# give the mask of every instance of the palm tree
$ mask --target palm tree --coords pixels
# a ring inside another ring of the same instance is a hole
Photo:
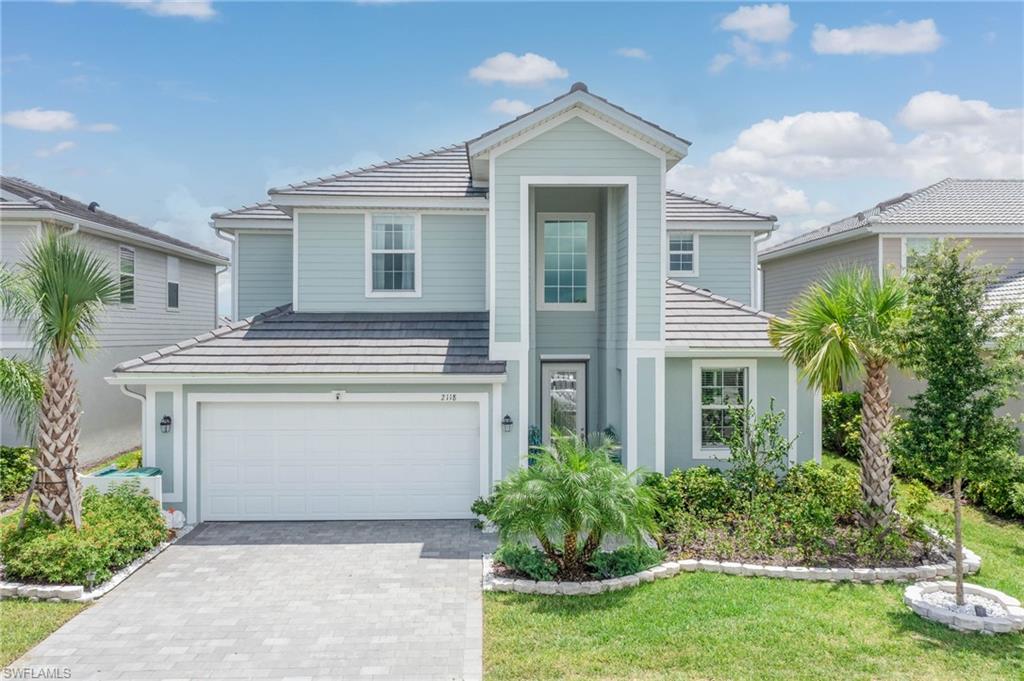
[[[888,526],[894,506],[892,464],[888,451],[887,439],[893,415],[887,369],[899,356],[897,340],[900,328],[908,314],[907,292],[903,279],[888,276],[879,281],[868,269],[851,269],[832,273],[822,283],[813,285],[796,301],[787,318],[774,318],[769,325],[769,337],[773,345],[781,349],[785,357],[799,367],[804,378],[813,386],[825,389],[836,389],[844,378],[863,376],[861,420],[861,489],[865,504],[862,522],[866,527]]]
[[[649,488],[637,484],[638,472],[630,473],[610,458],[616,446],[611,439],[598,435],[589,436],[593,446],[575,433],[555,433],[550,446],[536,448],[532,463],[499,483],[494,493],[494,506],[489,517],[499,527],[502,541],[535,538],[547,556],[559,566],[559,575],[576,580],[586,575],[586,564],[600,547],[606,535],[620,536],[637,543],[642,542],[645,534],[658,531],[654,519],[654,498]]]
[[[38,359],[47,364],[37,432],[37,467],[36,491],[41,510],[54,522],[59,524],[71,518],[78,525],[81,494],[77,473],[79,426],[78,394],[71,356],[81,359],[94,344],[104,306],[114,301],[119,289],[105,263],[78,240],[57,232],[49,231],[29,247],[17,272],[4,270],[0,278],[0,300],[6,313],[19,320],[33,342]]]

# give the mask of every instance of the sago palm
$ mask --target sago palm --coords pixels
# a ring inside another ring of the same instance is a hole
[[[812,386],[834,390],[844,378],[863,377],[861,436],[861,488],[866,507],[862,520],[867,528],[888,524],[894,507],[892,468],[887,442],[893,414],[887,370],[899,355],[897,344],[899,330],[908,313],[907,293],[903,279],[885,276],[880,282],[868,269],[852,269],[831,273],[824,282],[814,285],[799,297],[786,318],[773,319],[769,327],[770,340],[788,359],[799,367],[802,375]]]
[[[553,436],[551,445],[535,450],[533,463],[499,483],[494,496],[494,507],[490,517],[499,527],[503,541],[535,538],[549,558],[557,564],[562,577],[579,578],[585,574],[586,564],[600,547],[605,536],[621,537],[636,543],[643,542],[644,534],[656,532],[653,495],[648,488],[637,484],[638,472],[630,473],[610,458],[615,444],[610,439],[595,435],[590,440],[599,440],[593,447],[577,434],[560,434]]]
[[[30,246],[16,272],[4,271],[0,282],[0,297],[5,313],[19,320],[26,335],[33,341],[38,360],[47,363],[37,431],[37,472],[36,490],[41,510],[57,524],[74,518],[73,509],[80,508],[81,490],[77,475],[77,462],[80,412],[71,355],[81,359],[94,344],[104,306],[114,301],[119,289],[105,263],[88,249],[78,238],[54,232],[48,232]]]

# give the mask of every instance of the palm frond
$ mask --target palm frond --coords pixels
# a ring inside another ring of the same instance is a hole
[[[16,358],[0,357],[0,408],[10,413],[20,434],[31,441],[37,424],[39,404],[43,397],[44,385],[42,374],[36,365],[30,362]]]

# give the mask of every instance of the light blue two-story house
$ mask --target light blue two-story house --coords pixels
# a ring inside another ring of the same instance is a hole
[[[469,504],[526,461],[530,441],[549,440],[553,430],[615,432],[626,467],[663,471],[703,464],[728,466],[720,435],[730,429],[730,402],[786,411],[786,433],[795,439],[790,464],[820,458],[819,398],[766,340],[768,315],[756,309],[755,245],[774,229],[775,218],[666,190],[666,172],[685,157],[691,143],[576,85],[565,95],[465,143],[326,178],[270,190],[268,202],[215,215],[213,226],[232,243],[234,323],[118,366],[111,382],[137,385],[146,392],[145,460],[165,469],[166,491],[190,520],[233,520],[470,517]]]

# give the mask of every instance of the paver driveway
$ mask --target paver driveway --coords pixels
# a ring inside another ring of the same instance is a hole
[[[471,521],[357,521],[339,522],[209,523],[200,526],[12,665],[71,669],[71,679],[272,678],[348,678],[473,679],[482,675],[482,613],[479,555],[493,549],[493,539],[472,527]]]

